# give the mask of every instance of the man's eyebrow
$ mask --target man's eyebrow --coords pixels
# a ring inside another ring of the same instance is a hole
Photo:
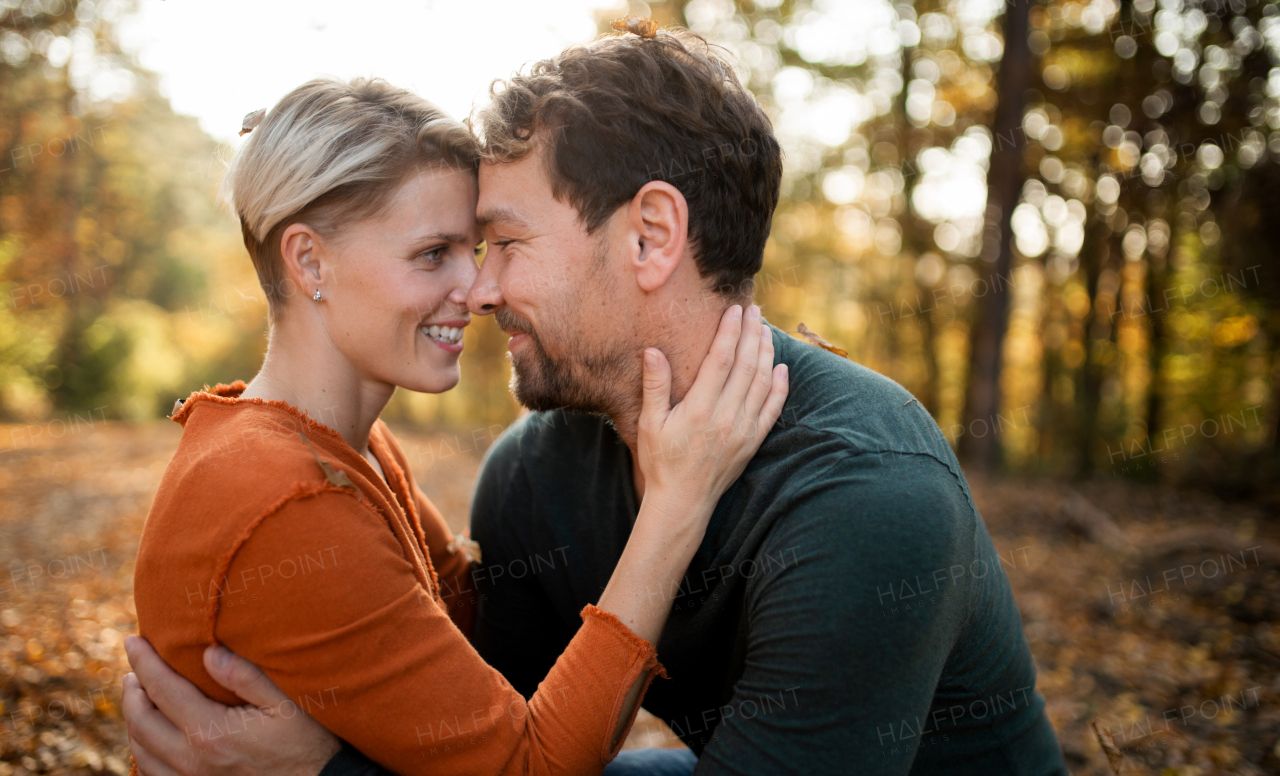
[[[478,225],[482,229],[496,223],[502,223],[517,226],[527,226],[527,222],[522,219],[513,211],[507,208],[493,208],[478,214],[476,221]]]

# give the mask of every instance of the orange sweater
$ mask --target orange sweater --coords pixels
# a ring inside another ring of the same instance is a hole
[[[475,652],[457,623],[469,628],[472,602],[467,555],[447,550],[451,535],[441,516],[415,485],[402,450],[380,420],[373,427],[369,443],[387,478],[386,482],[338,434],[283,403],[239,398],[244,383],[193,393],[172,417],[185,428],[178,450],[166,470],[142,534],[134,579],[139,631],[172,666],[216,700],[233,705],[244,702],[211,680],[202,665],[203,648],[218,642],[259,665],[307,713],[385,767],[402,774],[597,774],[617,751],[609,746],[627,691],[642,673],[661,674],[653,647],[611,615],[588,605],[581,629],[528,703]],[[230,746],[240,731],[186,731],[191,738],[226,736]]]

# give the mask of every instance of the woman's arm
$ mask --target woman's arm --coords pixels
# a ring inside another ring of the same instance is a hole
[[[780,415],[789,389],[787,367],[781,364],[775,371],[772,337],[763,326],[760,308],[753,305],[745,311],[737,304],[728,309],[692,387],[677,406],[671,407],[671,372],[664,354],[652,347],[644,352],[643,403],[639,421],[636,459],[645,483],[640,510],[628,542],[599,602],[600,607],[617,615],[634,633],[654,644],[658,641],[682,577],[702,541],[708,521],[721,495],[740,475]],[[638,681],[628,694],[610,748],[615,754],[632,722],[647,682]]]
[[[663,353],[651,347],[644,352],[643,403],[639,419],[636,457],[644,482],[641,506],[632,533],[598,605],[615,614],[640,637],[656,643],[665,623],[678,584],[702,540],[710,517],[723,492],[737,479],[779,417],[788,392],[786,365],[773,366],[774,348],[756,305],[744,311],[737,304],[726,310],[716,336],[692,386],[678,405],[671,406],[671,370]]]
[[[305,500],[290,502],[256,528],[229,566],[228,579],[256,592],[256,599],[224,601],[214,630],[216,641],[260,666],[301,710],[387,768],[398,773],[491,774],[589,773],[602,766],[628,691],[657,665],[654,649],[610,615],[590,607],[584,611],[582,627],[541,688],[528,702],[480,658],[421,580],[419,570],[378,515],[351,495],[330,492]],[[284,579],[261,572],[295,558],[317,557],[331,547],[328,566]],[[196,741],[220,736],[222,731],[196,731]]]

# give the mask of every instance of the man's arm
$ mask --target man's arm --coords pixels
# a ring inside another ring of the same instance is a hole
[[[721,720],[699,761],[696,774],[758,774],[802,771],[815,773],[904,774],[909,771],[920,738],[903,741],[903,725],[916,730],[927,717],[938,680],[966,613],[967,580],[907,599],[900,599],[904,579],[911,589],[972,553],[972,509],[952,476],[941,464],[924,456],[870,455],[835,464],[790,502],[760,552],[783,563],[756,577],[746,594],[748,626],[745,669],[728,704],[717,711]]]
[[[336,738],[310,716],[300,712],[287,696],[257,667],[220,647],[207,648],[204,661],[211,678],[252,705],[231,708],[205,697],[198,688],[168,666],[143,638],[132,636],[125,640],[126,651],[135,673],[127,674],[123,683],[123,706],[132,754],[142,776],[237,774],[292,774],[299,776],[387,776],[391,774]],[[184,734],[183,730],[216,730],[248,732],[238,737],[224,736],[222,740]]]

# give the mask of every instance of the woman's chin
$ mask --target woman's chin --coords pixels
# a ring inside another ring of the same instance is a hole
[[[455,388],[460,379],[460,371],[456,364],[450,369],[428,368],[425,374],[419,374],[408,380],[396,383],[401,387],[414,392],[433,394],[443,393]]]

